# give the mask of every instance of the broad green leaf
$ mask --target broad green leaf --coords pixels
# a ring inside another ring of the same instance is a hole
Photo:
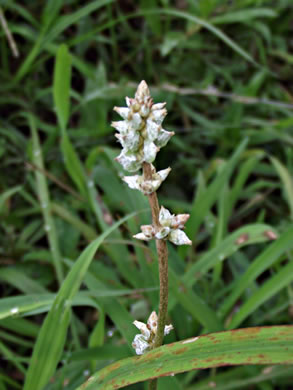
[[[209,334],[162,346],[141,356],[124,359],[106,367],[90,377],[78,390],[111,390],[125,387],[131,384],[162,376],[168,376],[187,371],[206,368],[248,364],[255,365],[278,364],[293,364],[293,326],[275,326],[273,327],[257,327]]]
[[[87,247],[81,254],[70,271],[62,285],[54,301],[53,305],[44,322],[38,336],[33,353],[24,385],[24,390],[41,390],[48,383],[56,368],[60,358],[65,343],[68,327],[70,322],[71,308],[71,303],[83,280],[90,264],[97,250],[105,238],[129,218],[133,217],[136,213],[132,213],[119,221],[113,225],[106,231],[90,244]]]

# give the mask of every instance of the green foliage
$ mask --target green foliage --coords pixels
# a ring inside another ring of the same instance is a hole
[[[249,0],[228,1],[211,0],[115,2],[111,0],[26,2],[0,0],[0,6],[20,53],[19,59],[13,57],[6,35],[1,31],[0,162],[0,278],[1,282],[0,321],[1,354],[0,389],[18,389],[75,390],[86,381],[86,388],[116,388],[131,383],[130,388],[143,390],[142,380],[159,375],[159,389],[192,390],[252,388],[266,390],[291,388],[292,381],[292,347],[293,270],[292,265],[293,206],[292,63],[290,48],[293,10],[291,1]],[[124,173],[114,159],[119,153],[110,122],[118,118],[111,108],[121,104],[125,96],[133,96],[136,85],[142,78],[148,82],[155,101],[166,101],[169,113],[164,127],[176,134],[158,156],[157,166],[160,170],[169,166],[173,169],[159,192],[159,201],[175,213],[191,213],[185,232],[193,241],[192,249],[169,246],[169,321],[176,330],[165,339],[167,345],[138,359],[130,346],[137,329],[131,324],[134,319],[145,321],[151,310],[158,309],[158,274],[155,247],[136,241],[131,237],[140,230],[140,225],[151,223],[148,202],[141,193],[129,189],[120,178]],[[199,337],[195,342],[182,345],[185,339]],[[241,327],[249,329],[229,331]]]

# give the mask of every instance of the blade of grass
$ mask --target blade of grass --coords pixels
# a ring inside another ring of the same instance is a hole
[[[226,298],[224,304],[220,307],[219,313],[221,317],[225,316],[231,309],[237,300],[245,290],[260,274],[273,265],[275,261],[277,261],[282,254],[289,250],[293,248],[293,225],[287,231],[283,233],[280,237],[263,251],[253,262],[247,270],[237,282],[237,283],[231,294]]]
[[[253,225],[248,225],[237,230],[228,236],[218,245],[214,248],[208,251],[195,263],[191,266],[182,278],[182,283],[187,287],[192,287],[196,281],[206,274],[216,263],[221,262],[243,247],[257,243],[261,243],[270,240],[265,234],[268,231],[276,232],[271,226],[263,224],[251,224]],[[244,238],[243,239],[239,241],[240,238]]]
[[[98,248],[106,237],[128,219],[137,214],[133,213],[123,218],[112,226],[89,245],[81,254],[70,271],[62,285],[46,318],[39,333],[35,346],[25,381],[24,390],[41,390],[48,383],[56,368],[63,350],[70,321],[71,309],[71,302],[80,287],[90,264]]]
[[[125,387],[131,384],[162,376],[166,376],[192,370],[230,365],[255,364],[293,364],[293,326],[276,326],[242,329],[210,334],[193,338],[163,346],[141,356],[125,359],[106,367],[89,378],[78,390],[111,390]]]
[[[230,330],[238,326],[254,311],[261,305],[275,295],[282,289],[290,284],[293,280],[293,263],[291,260],[286,266],[282,267],[280,271],[279,271],[261,286],[257,291],[252,294],[248,300],[244,303],[233,317],[228,327]],[[292,234],[291,236],[291,243],[292,241]]]
[[[32,157],[33,163],[41,169],[35,171],[37,187],[37,191],[39,199],[43,217],[45,224],[45,229],[49,244],[56,273],[59,285],[62,283],[63,277],[62,261],[59,246],[54,220],[52,216],[51,208],[51,204],[47,181],[45,175],[41,172],[44,171],[44,164],[43,160],[42,151],[39,140],[38,133],[33,116],[29,114],[29,124],[31,129],[32,137]]]
[[[192,239],[194,238],[207,213],[217,200],[219,191],[220,191],[224,183],[227,183],[241,155],[248,143],[248,139],[244,139],[238,147],[231,158],[226,164],[221,171],[203,193],[195,197],[192,207],[189,220],[186,224],[186,234]],[[188,248],[180,248],[180,252],[183,256],[188,252]]]
[[[292,220],[293,218],[293,181],[292,176],[286,167],[277,159],[273,157],[269,157],[272,162],[283,183],[285,192],[286,194],[288,204],[290,209],[290,214]]]
[[[71,57],[69,53],[66,45],[62,44],[58,49],[56,56],[54,71],[53,91],[54,101],[56,109],[58,119],[62,132],[64,132],[68,123],[70,107],[70,93],[71,71]]]

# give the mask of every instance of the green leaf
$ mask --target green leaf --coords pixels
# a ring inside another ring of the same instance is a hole
[[[141,356],[124,359],[102,369],[88,379],[78,390],[109,390],[121,388],[131,384],[157,377],[166,376],[197,369],[248,364],[254,365],[277,364],[293,364],[293,326],[276,326],[274,327],[259,327],[214,333],[189,339],[163,346]]]
[[[71,72],[71,56],[66,45],[62,44],[59,48],[57,52],[54,71],[53,92],[54,101],[58,119],[62,131],[65,131],[69,117],[70,103],[70,94]]]
[[[72,300],[80,287],[90,264],[98,248],[106,237],[128,219],[137,214],[133,213],[119,220],[106,231],[90,244],[87,247],[81,254],[70,271],[62,285],[54,301],[53,305],[44,322],[38,336],[33,353],[24,386],[24,390],[41,390],[48,383],[56,368],[62,353],[65,342],[71,314],[71,306]]]
[[[208,251],[197,261],[191,266],[185,274],[182,279],[183,284],[187,287],[192,287],[193,284],[210,270],[216,264],[223,261],[241,248],[245,246],[263,242],[264,242],[270,239],[264,234],[268,231],[277,232],[268,225],[262,224],[255,224],[242,227],[229,235],[214,248]]]
[[[252,294],[248,300],[244,303],[233,317],[231,322],[228,328],[231,329],[235,328],[262,304],[279,292],[282,289],[290,284],[293,280],[293,262],[291,261],[273,276],[264,283],[257,291]],[[292,241],[292,234],[291,239]]]
[[[280,256],[288,250],[293,249],[293,225],[287,231],[282,234],[279,238],[265,249],[252,263],[246,271],[237,282],[237,283],[230,296],[228,296],[219,311],[220,316],[225,316],[233,306],[236,301],[250,284],[263,272],[274,264],[278,260]]]
[[[208,212],[217,200],[219,192],[223,186],[229,179],[240,157],[248,142],[246,138],[238,147],[231,158],[209,186],[206,190],[202,192],[199,196],[196,196],[192,206],[190,217],[186,225],[186,233],[191,240],[194,238],[198,230]],[[183,248],[182,246],[181,251],[182,254],[186,254],[188,248]]]
[[[286,167],[277,159],[273,157],[270,157],[271,160],[284,185],[284,189],[286,194],[287,201],[290,209],[290,213],[292,220],[293,218],[293,181],[292,176]]]
[[[263,18],[265,17],[272,18],[277,16],[277,14],[273,9],[267,8],[253,8],[251,9],[243,9],[232,12],[225,13],[221,15],[212,18],[211,21],[214,24],[223,24],[245,22],[245,23],[249,21],[250,20],[257,18]]]

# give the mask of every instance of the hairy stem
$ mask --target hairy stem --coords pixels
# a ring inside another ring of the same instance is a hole
[[[168,254],[167,245],[166,241],[162,240],[156,240],[156,245],[158,257],[159,271],[160,290],[159,305],[158,322],[157,331],[154,342],[153,348],[159,347],[163,344],[164,330],[166,322],[168,303]],[[160,228],[159,217],[159,213],[160,209],[156,192],[151,193],[148,197],[152,215],[152,221],[153,225],[156,229]],[[152,176],[152,169],[150,163],[143,163],[143,173],[146,180],[151,180]],[[149,390],[155,390],[157,387],[157,380],[150,381]]]

